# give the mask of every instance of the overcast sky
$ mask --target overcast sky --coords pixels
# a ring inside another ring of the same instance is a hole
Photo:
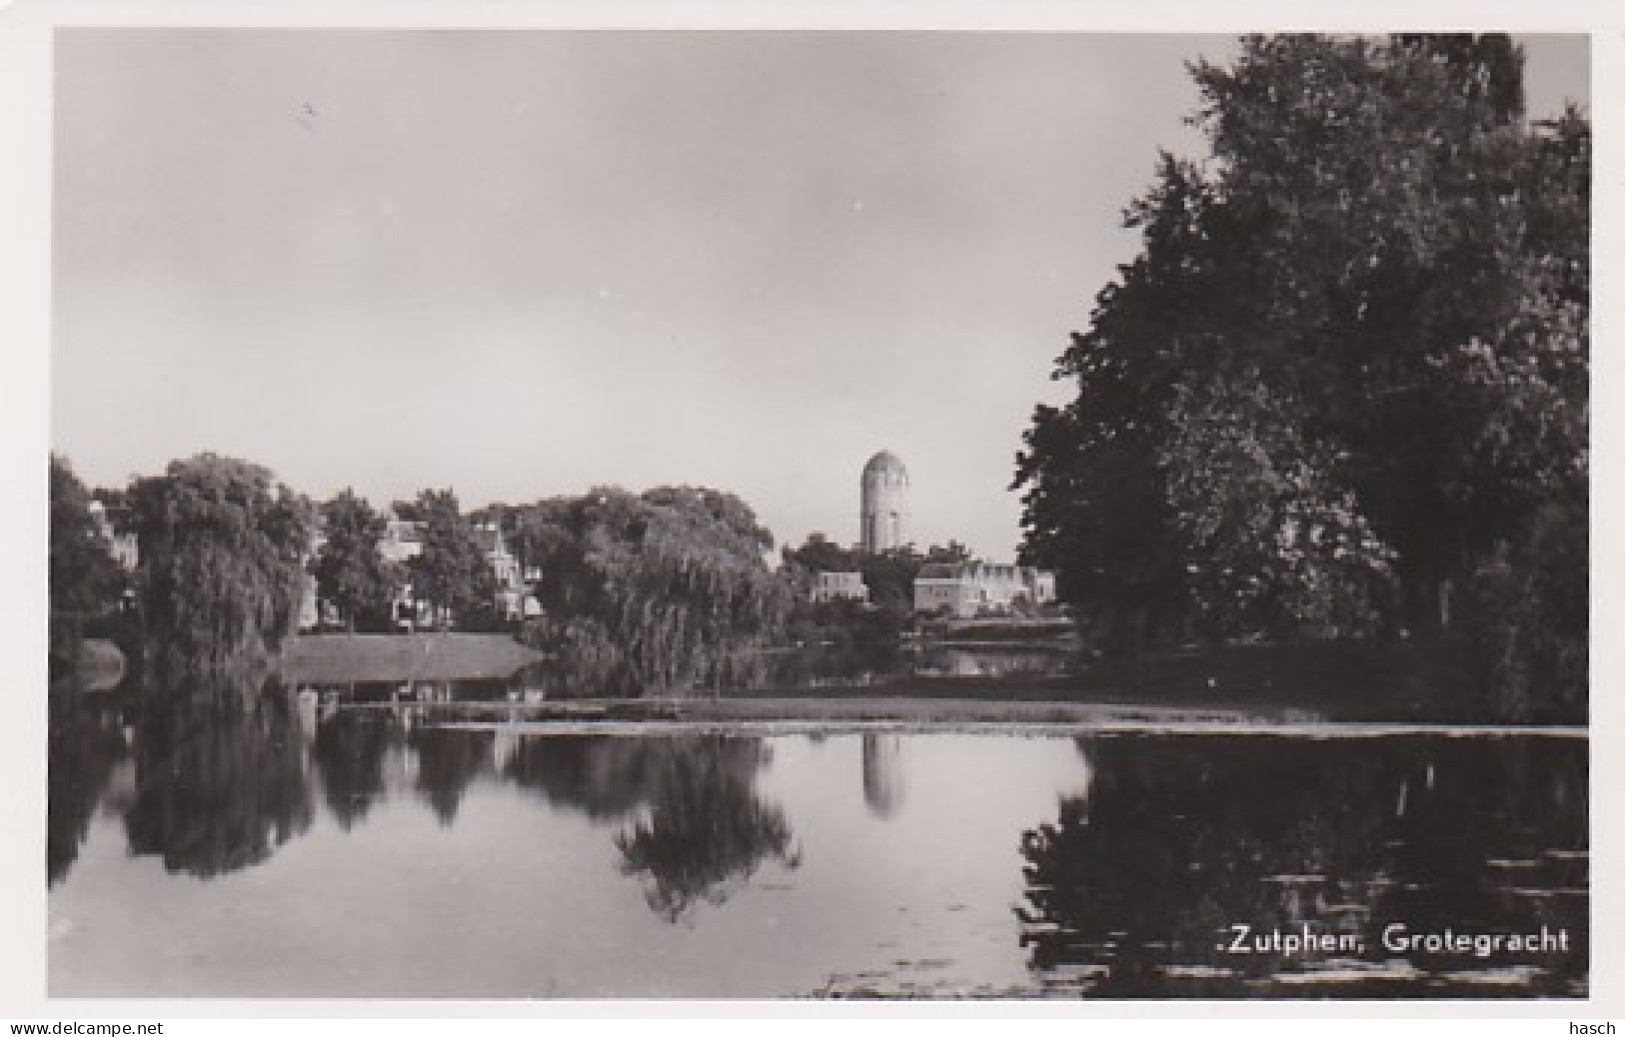
[[[1138,244],[1119,224],[1123,204],[1147,186],[1159,147],[1194,154],[1201,142],[1183,122],[1197,100],[1183,62],[1228,54],[1230,38],[1074,34],[199,31],[82,29],[57,34],[52,441],[91,485],[114,485],[205,449],[259,461],[295,488],[322,499],[347,484],[380,505],[427,487],[455,487],[466,506],[580,492],[595,484],[703,483],[739,493],[784,543],[820,529],[843,543],[857,540],[858,474],[870,453],[889,447],[912,472],[915,541],[961,540],[994,559],[1012,555],[1020,533],[1012,461],[1035,402],[1065,397],[1047,374],[1100,288]],[[1532,114],[1588,99],[1589,63],[1583,38],[1525,37]]]

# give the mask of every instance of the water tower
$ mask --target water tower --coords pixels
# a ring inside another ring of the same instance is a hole
[[[902,547],[909,542],[908,473],[900,459],[888,451],[883,450],[869,459],[863,470],[861,481],[861,508],[860,515],[861,547],[866,552],[877,553]]]

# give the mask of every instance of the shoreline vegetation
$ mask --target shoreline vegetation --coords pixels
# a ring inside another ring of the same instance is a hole
[[[1144,655],[1131,662],[1087,658],[1070,638],[1020,641],[1002,638],[978,641],[963,630],[897,645],[900,652],[981,644],[994,648],[1069,653],[1072,663],[1064,674],[1001,676],[899,673],[860,683],[781,686],[771,682],[742,689],[635,697],[594,694],[505,701],[415,703],[446,723],[509,723],[591,727],[702,725],[747,728],[766,725],[810,725],[829,733],[854,724],[890,723],[926,729],[978,727],[1029,728],[1261,730],[1282,733],[1427,730],[1584,732],[1584,723],[1505,723],[1473,706],[1460,661],[1440,658],[1433,646],[1305,643],[1189,648]],[[295,686],[509,679],[550,658],[506,633],[422,632],[410,634],[306,634],[291,639],[276,670]],[[79,685],[86,692],[113,691],[130,667],[113,641],[89,639],[79,667]]]

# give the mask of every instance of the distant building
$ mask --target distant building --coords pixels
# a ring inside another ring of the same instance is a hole
[[[877,553],[899,548],[909,543],[909,476],[901,460],[889,451],[883,450],[869,459],[863,470],[861,478],[860,531],[861,548],[866,552]]]
[[[332,608],[318,598],[318,582],[315,575],[307,570],[302,573],[300,603],[297,624],[300,631],[312,630],[321,622],[324,612],[331,614]]]
[[[336,607],[329,601],[320,597],[318,581],[313,570],[315,563],[327,541],[324,518],[318,512],[313,526],[309,529],[310,539],[301,559],[301,593],[297,624],[298,631],[308,631],[317,628],[324,622],[338,624],[339,618]]]
[[[970,618],[978,615],[1008,613],[1020,602],[1039,607],[1056,600],[1054,572],[1023,566],[974,562],[957,563],[929,563],[921,567],[914,582],[915,611],[923,613],[943,612],[958,618]]]
[[[815,604],[837,600],[853,600],[866,603],[869,598],[869,593],[861,572],[819,572],[814,575],[814,583],[811,589],[810,598]]]
[[[497,525],[489,522],[475,528],[475,535],[481,550],[491,568],[497,584],[496,606],[500,615],[510,620],[536,614],[529,607],[534,598],[527,602],[528,590],[525,575],[519,560],[509,549]]]
[[[391,513],[386,516],[385,530],[378,543],[378,552],[386,560],[403,566],[411,559],[422,554],[422,522],[402,519]],[[390,617],[396,627],[409,629],[421,622],[429,622],[427,604],[417,601],[410,581],[404,581],[396,587],[390,606]]]
[[[403,564],[411,558],[418,556],[422,551],[422,523],[400,519],[391,515],[386,519],[386,529],[378,544],[379,553],[387,560]]]
[[[474,536],[481,552],[492,571],[497,587],[494,605],[503,618],[511,620],[539,616],[542,609],[530,589],[542,576],[537,567],[525,568],[509,548],[499,528],[494,523],[486,523],[474,528]],[[420,521],[408,520],[389,514],[377,547],[379,556],[402,567],[423,553],[424,524]],[[435,614],[428,602],[419,598],[410,580],[406,579],[395,588],[391,603],[391,620],[397,627],[410,629],[446,618]]]

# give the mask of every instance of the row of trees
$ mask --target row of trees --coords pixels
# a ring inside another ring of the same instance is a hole
[[[1396,36],[1383,41],[1287,36],[1247,38],[1234,65],[1194,67],[1211,154],[1201,165],[1163,156],[1152,188],[1128,208],[1127,224],[1142,231],[1142,250],[1097,297],[1090,325],[1059,358],[1054,375],[1077,386],[1070,404],[1038,407],[1018,457],[1014,486],[1023,491],[1024,561],[1057,569],[1060,596],[1088,619],[1106,648],[1126,651],[1201,634],[1334,637],[1451,632],[1473,644],[1496,712],[1511,718],[1584,707],[1587,629],[1590,126],[1578,110],[1532,126],[1523,118],[1522,53],[1504,36]]]
[[[439,615],[475,616],[490,609],[496,586],[471,516],[464,515],[452,490],[424,490],[411,502],[396,503],[395,511],[420,522],[421,554],[400,565],[380,553],[388,518],[348,488],[319,506],[277,482],[263,466],[207,454],[172,463],[163,475],[133,480],[128,489],[88,491],[63,457],[51,457],[50,581],[54,644],[66,643],[73,619],[108,612],[125,582],[91,511],[92,498],[104,501],[139,537],[141,612],[151,639],[196,662],[274,652],[296,625],[307,563],[321,598],[331,603],[351,628],[384,629],[391,623],[390,605],[405,583]],[[321,547],[312,554],[313,534],[320,523]]]
[[[765,563],[774,541],[745,503],[729,493],[703,488],[666,487],[635,495],[612,487],[517,507],[497,505],[465,515],[451,490],[426,490],[393,508],[400,517],[418,523],[419,553],[400,565],[380,552],[388,518],[348,489],[318,507],[252,463],[207,454],[172,463],[162,475],[134,480],[117,500],[139,537],[139,569],[135,576],[149,662],[166,672],[211,670],[274,656],[297,626],[308,573],[351,629],[387,628],[392,604],[404,582],[437,614],[472,626],[493,612],[497,587],[477,526],[488,521],[500,527],[525,569],[549,573],[535,589],[545,613],[526,629],[526,637],[603,690],[640,693],[726,685],[783,632],[793,588]],[[90,509],[91,495],[63,459],[51,459],[53,659],[72,660],[73,618],[111,607],[120,576]],[[313,551],[319,515],[324,538]]]
[[[526,569],[543,568],[550,577],[537,587],[546,615],[531,624],[527,637],[610,690],[644,693],[725,684],[742,662],[781,634],[790,604],[791,587],[765,564],[773,539],[739,498],[710,489],[669,486],[638,495],[611,488],[521,507],[494,506],[466,516],[451,490],[426,490],[393,510],[417,524],[422,550],[402,566],[380,552],[388,519],[348,489],[318,507],[255,464],[206,454],[172,463],[162,475],[134,480],[118,500],[138,534],[140,565],[135,578],[149,661],[165,672],[217,669],[271,657],[297,627],[309,569],[320,596],[333,604],[352,629],[386,626],[397,590],[406,580],[438,616],[456,615],[465,625],[492,611],[497,586],[476,523],[499,523]],[[90,509],[91,495],[62,458],[51,458],[51,592],[53,659],[72,660],[73,617],[107,611],[114,601],[120,575]],[[313,552],[318,513],[325,539]]]
[[[762,649],[780,641],[814,574],[829,571],[861,571],[875,608],[848,618],[851,625],[893,634],[912,618],[912,581],[924,563],[973,560],[963,543],[872,553],[843,549],[819,534],[783,551],[781,573],[765,563],[774,541],[743,500],[705,488],[664,487],[638,495],[610,487],[521,506],[495,504],[465,515],[452,490],[428,490],[391,506],[397,516],[416,523],[421,551],[401,564],[387,557],[388,516],[347,488],[319,506],[277,482],[266,468],[208,454],[171,464],[162,476],[134,480],[127,490],[99,492],[139,536],[141,567],[136,582],[150,649],[161,664],[205,669],[274,654],[297,626],[309,570],[319,595],[351,630],[390,630],[400,589],[406,585],[439,616],[476,626],[492,612],[497,587],[476,528],[488,523],[500,529],[524,569],[549,574],[535,588],[544,614],[526,628],[527,639],[562,659],[562,669],[604,691],[663,691],[728,685],[755,673]],[[90,509],[91,495],[62,459],[52,458],[52,616],[92,613],[109,608],[121,579]]]

